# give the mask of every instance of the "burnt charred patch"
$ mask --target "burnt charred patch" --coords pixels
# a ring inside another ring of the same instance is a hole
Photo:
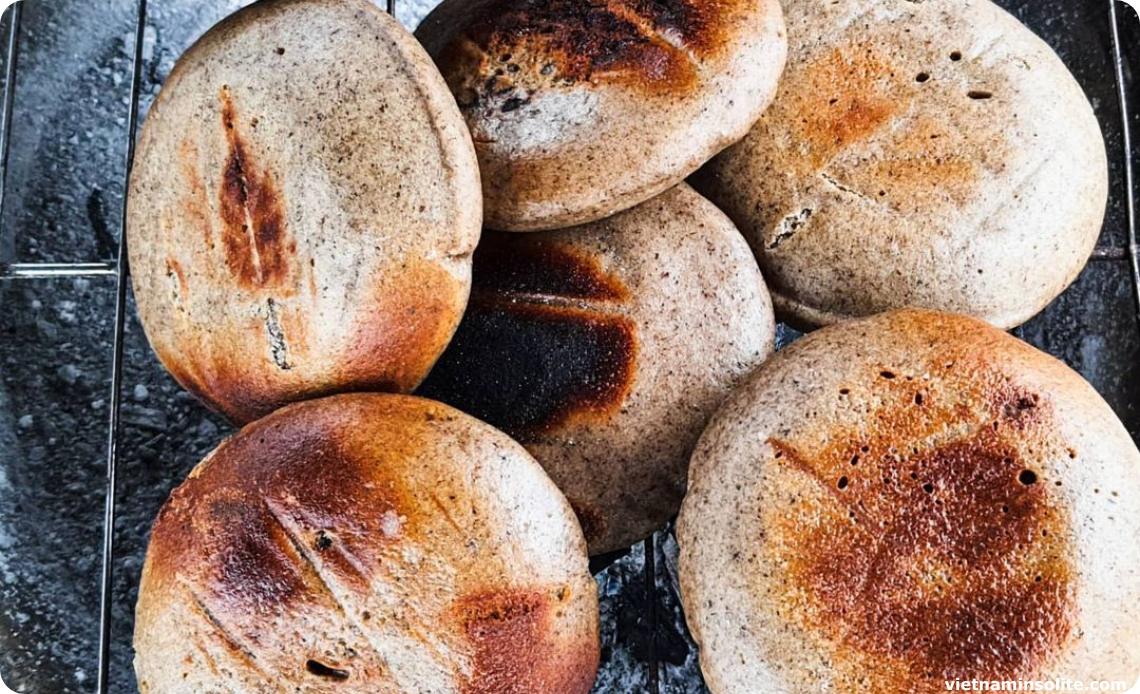
[[[596,301],[620,301],[627,298],[629,292],[620,281],[606,273],[596,260],[559,245],[538,241],[516,234],[489,234],[485,236],[474,257],[473,274],[473,291],[481,294],[507,292]]]
[[[636,329],[633,321],[618,314],[615,307],[628,298],[628,290],[619,279],[605,272],[597,260],[568,248],[536,240],[531,236],[489,234],[474,256],[472,295],[468,310],[452,342],[419,391],[422,395],[443,401],[488,422],[526,443],[551,435],[564,424],[579,417],[607,417],[617,410],[627,395],[634,376],[637,351]]]
[[[287,238],[280,192],[272,176],[258,167],[249,147],[240,134],[234,104],[227,88],[221,92],[223,126],[229,149],[223,172],[219,195],[223,232],[222,237],[228,269],[241,284],[250,286],[277,285],[284,281],[289,273],[290,261],[295,251],[295,244]]]
[[[480,63],[478,84],[472,80],[480,99],[493,98],[526,81],[529,87],[562,85],[600,79],[630,82],[656,89],[681,90],[697,78],[692,57],[709,54],[718,44],[724,11],[722,4],[676,0],[612,0],[605,2],[495,0],[480,5],[480,11],[464,36],[490,58]],[[462,62],[458,40],[445,55],[444,64]]]
[[[453,341],[419,392],[454,406],[501,429],[526,444],[554,433],[560,426],[578,416],[607,416],[616,410],[626,398],[635,369],[636,341],[633,323],[624,317],[608,316],[592,310],[512,301],[489,294],[475,295]]]
[[[694,0],[633,0],[626,4],[639,16],[645,18],[658,32],[670,34],[679,37],[684,44],[698,51],[706,51],[712,48],[717,37],[717,25],[723,20],[724,6],[717,3]]]
[[[321,572],[332,572],[340,582],[366,590],[371,579],[360,572],[376,564],[405,537],[417,532],[421,509],[396,475],[383,476],[369,463],[361,463],[339,448],[343,434],[336,423],[341,413],[331,413],[332,422],[316,411],[306,417],[277,420],[251,434],[248,430],[222,446],[201,475],[190,478],[174,493],[156,523],[152,545],[158,563],[175,567],[186,565],[191,554],[202,567],[203,598],[217,616],[243,631],[243,636],[253,642],[261,625],[256,618],[282,613],[297,602],[310,600],[326,591],[313,558],[320,555]],[[402,530],[397,536],[387,532],[394,523]]]

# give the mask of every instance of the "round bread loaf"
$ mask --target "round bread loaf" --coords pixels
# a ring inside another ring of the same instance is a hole
[[[606,220],[562,231],[527,234],[486,233],[475,258],[471,306],[453,342],[420,391],[488,421],[522,442],[563,490],[578,515],[593,554],[626,547],[660,527],[677,512],[684,492],[688,458],[708,419],[731,390],[773,350],[774,320],[768,293],[746,243],[726,217],[684,183],[650,201]]]
[[[221,692],[376,692],[410,694],[586,694],[592,686],[599,659],[597,595],[580,529],[563,497],[531,457],[505,435],[449,406],[401,395],[348,394],[289,406],[247,427],[216,449],[173,494],[157,517],[144,566],[136,614],[136,670],[142,694]]]
[[[1107,166],[1103,139],[1087,97],[1052,50],[1008,13],[986,0],[883,0],[786,0],[790,61],[776,100],[745,139],[716,158],[692,182],[729,215],[749,240],[768,279],[779,317],[804,329],[911,305],[964,313],[1008,329],[1032,317],[1073,281],[1088,259],[1102,225],[1107,195]]]
[[[903,310],[834,326],[809,336],[768,360],[716,415],[697,447],[678,527],[682,597],[709,687],[716,694],[784,694],[825,690],[839,694],[931,694],[946,690],[945,680],[1135,680],[1140,668],[1140,493],[1140,453],[1110,408],[1084,380],[1061,363],[985,323],[953,314]]]
[[[140,317],[157,356],[183,386],[235,422],[247,422],[293,400],[348,390],[409,391],[418,385],[449,341],[464,311],[470,285],[470,255],[480,235],[481,201],[477,164],[470,138],[447,87],[421,47],[395,21],[365,0],[275,0],[253,4],[214,27],[181,58],[150,112],[140,138],[131,182],[127,226],[132,274]]]
[[[771,101],[788,50],[778,0],[699,0],[582,2],[575,0],[445,0],[421,25],[416,33],[438,64],[457,99],[473,135],[482,173],[488,227],[506,230],[556,229],[597,220],[642,202],[675,185],[727,145],[740,139]]]

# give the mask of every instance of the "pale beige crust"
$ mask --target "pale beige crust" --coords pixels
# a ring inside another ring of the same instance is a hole
[[[1086,263],[1102,225],[1108,189],[1105,147],[1095,115],[1082,90],[1053,51],[1013,17],[986,0],[887,0],[871,3],[854,0],[790,0],[784,4],[789,34],[789,61],[776,100],[744,140],[725,151],[694,177],[693,184],[729,214],[747,237],[769,281],[779,316],[804,329],[907,305],[965,313],[1007,329],[1032,317],[1069,285]]]
[[[581,520],[592,554],[625,548],[652,533],[676,513],[683,497],[689,456],[709,417],[733,388],[772,352],[775,328],[771,303],[755,260],[733,224],[709,202],[684,184],[610,219],[561,231],[526,234],[487,233],[475,257],[471,307],[456,337],[421,391],[490,422],[522,442],[564,491]]]
[[[481,231],[481,197],[477,164],[468,132],[443,80],[417,42],[392,19],[365,0],[266,0],[244,9],[213,28],[182,57],[153,106],[141,134],[131,180],[127,228],[132,273],[140,317],[156,354],[182,385],[232,420],[245,423],[290,401],[346,390],[409,391],[419,384],[449,340],[463,313],[469,291],[470,257]]]
[[[944,680],[1109,680],[1135,682],[1140,669],[1140,463],[1140,452],[1110,408],[1084,380],[1061,363],[981,321],[951,314],[906,309],[826,328],[794,344],[765,363],[715,416],[692,457],[690,488],[678,524],[682,597],[709,687],[716,694],[793,694],[825,690],[839,694],[930,694],[946,690]]]
[[[600,219],[642,202],[675,185],[724,147],[740,139],[771,101],[788,50],[779,3],[775,0],[608,0],[604,2],[500,0],[445,0],[422,24],[416,33],[438,64],[457,99],[473,135],[482,171],[488,227],[519,231],[562,228]]]
[[[136,670],[142,694],[288,692],[484,694],[586,694],[592,686],[599,658],[597,588],[588,570],[585,543],[569,505],[526,451],[500,432],[447,406],[410,396],[349,394],[293,405],[245,428],[214,451],[171,496],[155,523],[142,578],[136,614]]]

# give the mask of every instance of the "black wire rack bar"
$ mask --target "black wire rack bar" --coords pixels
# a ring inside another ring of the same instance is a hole
[[[106,482],[103,537],[100,615],[100,634],[98,658],[97,694],[106,694],[108,687],[111,652],[113,567],[114,563],[114,530],[116,506],[118,448],[120,423],[124,331],[127,307],[127,291],[129,268],[127,249],[126,220],[130,173],[133,165],[141,88],[147,7],[147,0],[138,0],[130,97],[125,154],[124,190],[116,268],[116,293],[110,401],[107,443]]]
[[[118,276],[117,262],[104,261],[89,263],[14,263],[10,264],[0,263],[0,281],[31,279],[55,279],[62,278]],[[1136,252],[1130,252],[1130,247],[1119,247],[1107,246],[1095,248],[1089,258],[1090,261],[1120,261],[1129,260]],[[1131,244],[1134,249],[1137,244]]]
[[[140,107],[147,0],[136,0],[137,8],[125,155],[126,171],[118,250],[114,260],[84,263],[0,263],[0,281],[41,280],[75,277],[116,277],[116,285],[110,397],[106,444],[106,480],[101,567],[100,628],[96,694],[107,694],[111,664],[112,590],[115,546],[114,533],[116,510],[124,342],[129,274],[125,225],[129,178],[133,160]],[[1114,74],[1119,102],[1123,142],[1123,192],[1126,209],[1127,247],[1102,246],[1095,249],[1090,258],[1094,261],[1125,261],[1129,263],[1138,330],[1140,326],[1140,245],[1137,238],[1136,194],[1125,60],[1119,27],[1117,0],[1106,0],[1108,6]],[[3,221],[15,95],[22,3],[16,2],[9,11],[9,27],[5,53],[7,58],[3,99],[0,109],[0,225]],[[657,543],[653,537],[644,541],[647,617],[651,633],[656,631]],[[660,663],[649,662],[648,685],[651,694],[657,694],[661,685]],[[395,17],[396,0],[385,0],[386,11]],[[656,635],[649,633],[650,644]]]
[[[30,279],[55,279],[62,278],[118,276],[117,262],[105,261],[89,263],[16,263],[10,264],[0,263],[0,281]],[[1122,261],[1129,260],[1136,254],[1137,243],[1131,243],[1129,247],[1101,246],[1096,247],[1088,259],[1093,262],[1102,261]]]
[[[5,85],[0,124],[0,223],[2,223],[5,198],[13,112],[19,41],[19,31],[21,22],[22,8],[21,2],[17,2],[11,6],[9,34],[6,51],[6,64]]]
[[[1131,132],[1131,120],[1129,116],[1128,90],[1125,75],[1123,48],[1119,29],[1117,0],[1107,0],[1113,50],[1113,58],[1122,129],[1125,200],[1128,247],[1127,252],[1130,266],[1137,321],[1140,321],[1140,249],[1138,245],[1136,219],[1136,193],[1133,166],[1133,156]]]
[[[49,263],[27,264],[8,264],[0,263],[0,280],[39,279],[47,279],[73,277],[83,277],[116,276],[118,272],[117,263],[108,261],[93,263]]]

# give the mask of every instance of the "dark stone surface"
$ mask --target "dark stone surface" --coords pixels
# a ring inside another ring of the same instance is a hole
[[[114,299],[113,278],[0,283],[0,674],[10,686],[24,693],[92,691],[96,674],[105,451]],[[9,174],[0,233],[0,261],[55,262],[112,258],[119,231],[135,6],[133,0],[25,0]],[[112,634],[111,691],[136,692],[131,665],[132,610],[149,525],[167,493],[230,429],[182,392],[151,355],[130,308],[126,334],[123,425],[118,494]],[[676,588],[676,548],[670,532],[663,532],[599,574],[605,661],[597,692],[704,693],[693,647],[685,631]],[[1020,331],[1027,340],[1061,358],[1092,380],[1136,435],[1140,437],[1140,330],[1135,317],[1135,291],[1126,261],[1094,262],[1065,295]],[[1086,89],[1100,117],[1111,152],[1113,190],[1101,245],[1121,247],[1126,238],[1119,115],[1108,47],[1107,0],[1001,0],[1004,4],[1056,47]],[[152,0],[145,34],[143,110],[180,54],[196,36],[245,0]],[[1133,10],[1120,6],[1130,56],[1129,75],[1140,62],[1140,26]],[[398,1],[400,16],[409,26],[424,15],[427,0]],[[1133,89],[1133,113],[1140,112],[1140,89]],[[781,329],[781,345],[797,334]]]

